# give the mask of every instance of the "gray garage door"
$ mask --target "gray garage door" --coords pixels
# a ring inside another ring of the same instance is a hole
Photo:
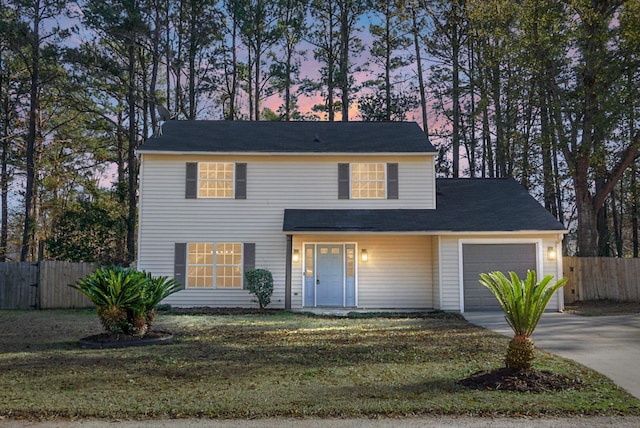
[[[464,311],[478,311],[501,310],[500,306],[491,292],[479,283],[479,274],[495,271],[500,271],[507,275],[509,271],[514,271],[522,278],[526,277],[527,270],[536,270],[536,244],[463,244],[462,248],[463,254]]]

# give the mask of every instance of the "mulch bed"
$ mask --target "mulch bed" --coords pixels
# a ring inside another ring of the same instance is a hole
[[[560,391],[570,389],[576,389],[582,387],[582,380],[569,378],[565,376],[532,368],[518,371],[506,368],[494,369],[496,370],[478,372],[458,382],[460,384],[467,387],[478,390],[501,390],[522,392],[537,393],[553,391]]]
[[[154,331],[147,332],[144,337],[138,337],[121,334],[111,334],[103,333],[90,336],[80,339],[80,347],[87,349],[125,348],[127,347],[155,345],[173,343],[173,334],[165,331]]]

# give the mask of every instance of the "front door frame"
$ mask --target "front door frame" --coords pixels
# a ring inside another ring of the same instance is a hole
[[[319,246],[342,246],[343,277],[342,286],[342,303],[339,307],[357,307],[358,271],[358,246],[356,242],[348,241],[314,241],[312,242],[302,242],[301,249],[302,247],[302,297],[303,307],[318,307],[317,296],[317,284],[316,280],[318,273],[317,269],[318,265],[318,250]],[[306,284],[307,278],[307,264],[308,260],[306,250],[309,245],[313,245],[313,257],[312,276],[314,285],[313,288],[313,303],[311,306],[304,304],[307,300],[307,288]],[[348,250],[348,246],[352,246],[353,251],[352,255],[353,259],[353,288],[354,296],[352,305],[347,305],[347,282],[349,277],[348,260],[349,255]]]

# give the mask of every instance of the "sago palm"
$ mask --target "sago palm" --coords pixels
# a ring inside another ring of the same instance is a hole
[[[162,277],[154,277],[150,274],[132,269],[119,267],[100,268],[71,286],[84,294],[96,305],[98,315],[105,329],[109,333],[132,335],[141,337],[145,335],[153,320],[155,314],[154,309],[162,300],[180,289],[180,284],[173,279]]]
[[[553,276],[548,274],[537,284],[535,271],[528,270],[526,280],[522,280],[513,272],[509,273],[510,279],[498,271],[480,275],[480,283],[487,288],[495,295],[505,314],[505,319],[515,334],[514,338],[510,341],[505,361],[507,367],[516,370],[530,368],[532,364],[534,345],[531,337],[550,299],[555,292],[565,285],[567,277],[552,284]]]

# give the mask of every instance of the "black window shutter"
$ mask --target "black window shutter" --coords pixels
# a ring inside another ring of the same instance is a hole
[[[348,163],[338,163],[338,199],[349,199],[350,194],[349,189],[350,191],[350,186],[349,172],[350,168]]]
[[[255,269],[255,251],[256,243],[244,243],[243,248],[243,279],[245,276],[246,272]],[[244,282],[243,280],[243,288],[247,288],[244,285],[246,281],[246,277]]]
[[[174,262],[174,276],[175,280],[181,284],[183,289],[185,288],[186,280],[186,264],[187,250],[186,252],[187,244],[185,243],[175,243]]]
[[[185,199],[197,199],[197,190],[198,182],[197,184],[198,165],[197,163],[193,163],[189,162],[191,163],[186,163],[186,176]]]
[[[398,163],[387,163],[387,199],[399,199],[398,178]]]
[[[247,163],[235,163],[235,199],[246,199],[247,183]]]

